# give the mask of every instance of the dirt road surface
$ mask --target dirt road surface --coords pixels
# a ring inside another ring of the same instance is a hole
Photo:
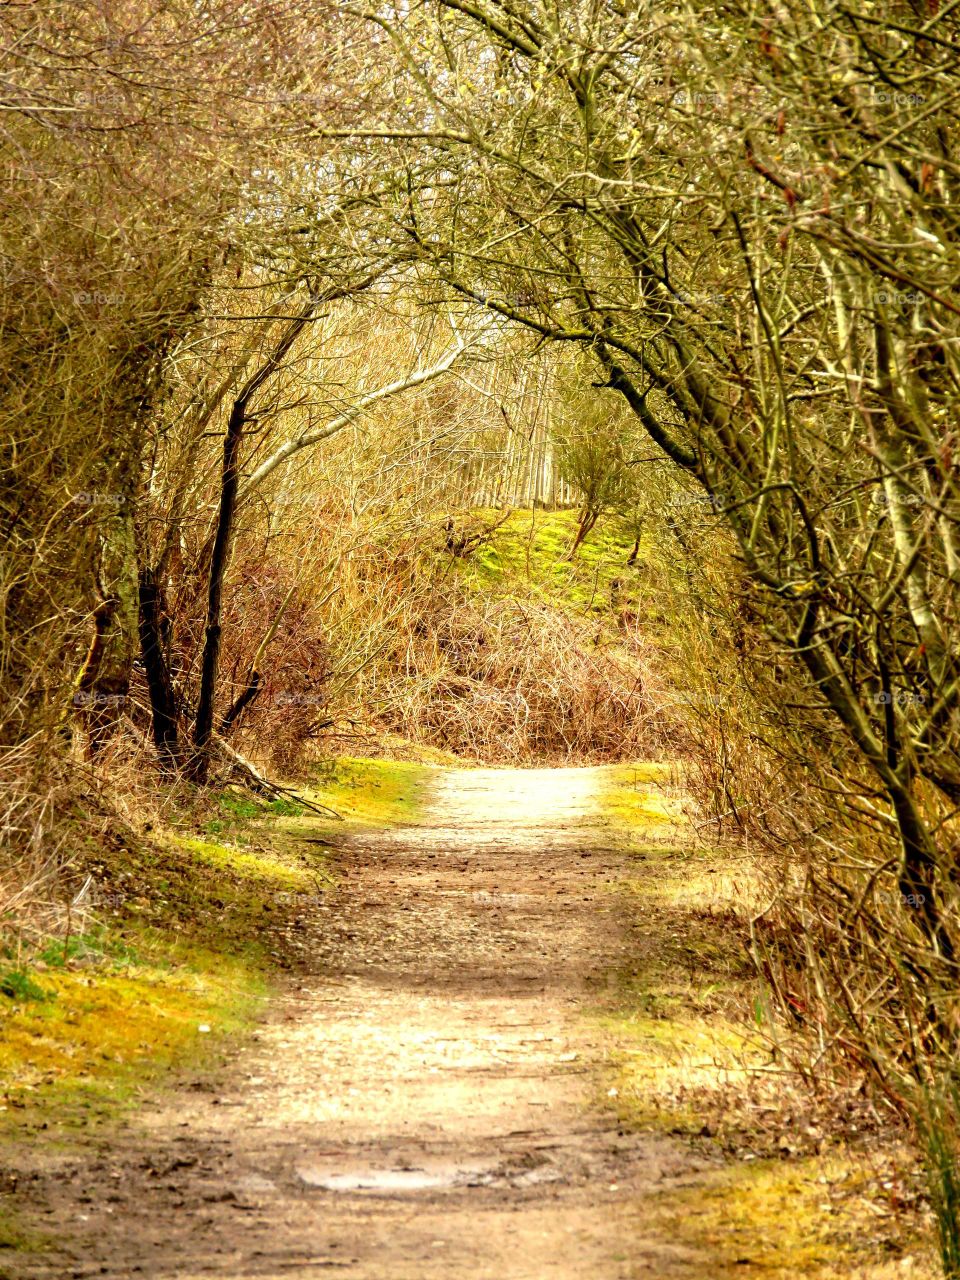
[[[35,1163],[26,1152],[21,1186],[30,1193],[32,1223],[63,1241],[56,1253],[0,1259],[0,1272],[19,1280],[94,1276],[183,1280],[205,1277],[313,1278],[340,1275],[356,1280],[622,1280],[634,1277],[710,1277],[709,1262],[684,1246],[682,1223],[669,1239],[650,1230],[650,1201],[665,1190],[697,1181],[698,1161],[679,1141],[622,1131],[605,1096],[612,1051],[598,1015],[615,996],[615,973],[644,939],[615,888],[629,870],[596,805],[597,772],[572,770],[459,770],[442,773],[421,824],[348,840],[333,859],[338,882],[305,925],[312,945],[311,976],[297,981],[217,1080],[188,1079],[149,1104],[128,1125]]]

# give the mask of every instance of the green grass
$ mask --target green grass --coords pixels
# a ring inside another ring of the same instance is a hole
[[[415,821],[432,781],[434,770],[429,766],[414,762],[359,758],[325,759],[314,764],[311,770],[310,788],[305,794],[340,813],[351,825],[396,826]],[[318,821],[308,812],[301,821],[301,825]]]
[[[220,1038],[248,1025],[269,987],[269,968],[263,945],[263,927],[283,890],[312,884],[304,869],[261,855],[196,840],[168,837],[165,843],[100,853],[96,863],[102,904],[84,931],[48,940],[31,954],[20,954],[0,987],[0,1074],[6,1089],[0,1103],[0,1132],[47,1126],[54,1132],[112,1114],[132,1102],[141,1087],[175,1065],[206,1061]]]
[[[692,1187],[669,1192],[650,1199],[650,1226],[664,1230],[681,1221],[684,1242],[699,1247],[710,1260],[710,1275],[720,1280],[749,1274],[771,1280],[794,1280],[801,1275],[816,1280],[892,1280],[906,1274],[918,1280],[932,1280],[937,1271],[927,1244],[910,1235],[892,1240],[883,1230],[884,1206],[877,1194],[876,1174],[869,1161],[834,1154],[787,1161],[770,1159],[732,1163],[709,1174]],[[901,1253],[911,1258],[908,1270],[901,1266]]]
[[[178,847],[192,852],[198,860],[218,870],[228,870],[254,885],[278,886],[294,888],[308,888],[311,882],[307,867],[300,865],[291,865],[290,861],[274,853],[259,852],[255,853],[239,848],[204,840],[182,838],[176,842]]]
[[[786,1101],[777,1073],[756,1077],[752,1069],[769,1065],[769,1050],[756,1031],[754,1009],[761,987],[743,948],[752,888],[750,865],[735,851],[697,845],[688,829],[676,791],[659,789],[673,780],[665,766],[641,764],[607,768],[600,803],[615,839],[633,856],[630,874],[612,888],[636,927],[632,957],[613,975],[615,995],[595,1018],[599,1031],[614,1046],[600,1098],[625,1127],[680,1136],[695,1144],[736,1154],[697,1176],[690,1185],[662,1190],[647,1201],[648,1227],[702,1251],[716,1280],[748,1274],[783,1280],[805,1275],[814,1280],[891,1280],[903,1274],[898,1259],[901,1249],[915,1260],[908,1275],[929,1280],[936,1274],[929,1242],[920,1238],[918,1221],[885,1220],[872,1153],[859,1154],[829,1143],[822,1152],[800,1151],[786,1159],[777,1152],[780,1117],[806,1099]],[[760,1097],[763,1110],[755,1111],[752,1097]]]
[[[607,768],[604,773],[605,782],[601,798],[602,812],[619,832],[621,840],[628,844],[638,836],[642,843],[646,835],[666,823],[683,825],[683,815],[679,802],[671,799],[664,789],[674,781],[675,767],[668,762],[634,762]]]
[[[680,799],[670,790],[670,765],[640,762],[604,769],[600,803],[614,839],[631,855],[631,872],[612,888],[641,930],[642,944],[614,976],[617,994],[614,1008],[602,1017],[603,1028],[620,1046],[616,1090],[618,1112],[623,1122],[695,1134],[704,1121],[698,1104],[682,1100],[716,1080],[741,1078],[744,1061],[750,1058],[749,1021],[756,985],[740,941],[741,922],[726,899],[714,893],[714,882],[724,858],[715,850],[697,846],[690,834]]]
[[[0,972],[0,994],[8,999],[22,1003],[30,1001],[37,1001],[42,1002],[52,998],[52,993],[47,989],[40,987],[34,980],[30,973],[21,969],[9,969],[4,972]]]
[[[171,1066],[206,1060],[218,1040],[248,1024],[267,988],[263,977],[241,961],[177,945],[157,959],[78,968],[65,967],[42,974],[48,997],[43,1003],[10,999],[0,1011],[0,1073],[7,1084],[0,1106],[0,1132],[25,1128],[70,1129],[74,1124],[110,1115],[133,1102],[144,1085]]]
[[[269,802],[227,791],[213,797],[216,815],[203,822],[203,830],[206,834],[218,836],[224,835],[242,837],[248,832],[252,820],[269,816],[298,816],[304,812],[304,807],[295,801],[281,797]]]
[[[13,1213],[0,1206],[0,1250],[6,1251],[8,1255],[18,1251],[38,1255],[45,1253],[54,1248],[58,1242],[55,1234],[24,1230]]]
[[[465,579],[481,591],[499,590],[524,596],[531,594],[554,606],[571,608],[575,611],[604,614],[614,607],[636,602],[640,575],[625,563],[634,545],[631,537],[611,519],[601,519],[572,562],[566,557],[578,525],[575,511],[515,511],[472,556],[456,562]],[[494,512],[478,512],[476,517],[494,522]]]

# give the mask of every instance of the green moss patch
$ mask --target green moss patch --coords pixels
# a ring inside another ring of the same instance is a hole
[[[43,1001],[5,999],[0,1005],[0,1075],[7,1084],[1,1102],[4,1127],[36,1121],[36,1108],[42,1106],[45,1123],[67,1124],[86,1113],[100,1114],[128,1101],[139,1084],[163,1069],[206,1054],[219,1037],[244,1026],[256,1010],[266,984],[246,964],[221,956],[206,956],[175,948],[160,962],[83,958],[53,969],[36,960],[46,997]]]
[[[800,1275],[822,1280],[887,1280],[908,1275],[919,1280],[932,1280],[937,1273],[932,1252],[908,1230],[902,1239],[897,1232],[898,1205],[894,1183],[878,1184],[876,1164],[847,1154],[787,1161],[763,1160],[733,1164],[704,1178],[694,1187],[665,1193],[650,1202],[654,1221],[665,1231],[671,1222],[682,1221],[684,1243],[700,1249],[711,1258],[710,1274],[719,1280],[746,1275],[764,1276],[772,1280],[795,1280]]]
[[[71,934],[48,940],[30,954],[11,950],[6,965],[0,958],[0,1077],[6,1082],[2,1116],[6,1127],[35,1123],[40,1110],[54,1127],[91,1114],[106,1114],[134,1096],[138,1087],[174,1065],[205,1059],[221,1037],[248,1025],[268,991],[276,962],[271,950],[302,895],[322,891],[324,854],[302,843],[286,849],[246,847],[166,833],[160,841],[98,850],[86,859],[82,872],[92,878],[83,905],[74,914]]]
[[[227,870],[242,878],[268,884],[274,883],[295,888],[307,888],[310,883],[309,874],[303,866],[292,865],[274,852],[254,852],[210,841],[195,839],[182,839],[177,842],[179,848],[191,851],[197,859],[218,870]]]
[[[601,812],[618,831],[622,840],[630,846],[636,837],[662,832],[666,823],[685,830],[686,825],[680,800],[672,794],[672,785],[675,781],[676,767],[664,762],[636,762],[605,768],[603,775],[604,781],[600,796]],[[687,856],[689,852],[685,844],[682,855]]]
[[[57,1239],[54,1235],[24,1229],[15,1216],[0,1205],[0,1249],[10,1253],[18,1251],[25,1253],[42,1254],[56,1247]],[[6,1190],[3,1184],[3,1175],[0,1175],[0,1194]]]
[[[316,762],[311,768],[311,786],[307,796],[333,809],[351,822],[367,826],[396,826],[415,821],[433,779],[434,771],[430,766],[409,761],[357,758],[338,758]],[[315,824],[315,817],[308,814],[302,822]]]
[[[454,563],[464,579],[480,590],[539,597],[546,603],[580,612],[614,616],[623,610],[642,611],[640,570],[627,563],[633,551],[633,539],[613,518],[601,519],[572,561],[567,557],[578,523],[576,511],[521,510],[513,512],[474,553]],[[478,511],[475,517],[492,525],[498,517],[495,511]]]
[[[197,820],[198,835],[168,830],[141,841],[114,838],[86,851],[76,871],[77,884],[87,883],[67,933],[24,952],[22,944],[0,947],[0,1077],[5,1082],[0,1127],[38,1126],[40,1113],[55,1127],[121,1107],[145,1083],[176,1064],[205,1061],[221,1037],[245,1027],[269,992],[276,969],[301,963],[290,941],[291,926],[331,881],[330,848],[345,824],[322,818],[294,800],[264,801],[228,790],[212,797]],[[400,824],[414,819],[432,774],[424,765],[380,760],[326,761],[317,768],[315,798],[342,813],[350,826]]]

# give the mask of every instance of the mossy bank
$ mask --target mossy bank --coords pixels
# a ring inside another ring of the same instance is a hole
[[[298,920],[336,878],[330,857],[344,831],[414,821],[432,771],[414,763],[374,760],[318,762],[301,794],[309,804],[330,807],[341,819],[286,798],[268,803],[232,789],[205,800],[183,821],[89,849],[71,873],[76,890],[54,935],[30,940],[7,933],[0,954],[0,1135],[11,1140],[28,1133],[68,1139],[70,1132],[123,1112],[174,1068],[203,1066],[216,1060],[225,1040],[250,1027],[286,973],[310,963]]]

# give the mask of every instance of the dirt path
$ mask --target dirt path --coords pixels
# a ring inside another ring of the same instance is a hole
[[[315,943],[316,974],[279,1004],[271,1019],[237,1055],[214,1090],[198,1080],[145,1109],[132,1124],[84,1149],[49,1158],[29,1175],[35,1223],[63,1237],[64,1251],[7,1271],[13,1277],[279,1277],[339,1274],[361,1280],[511,1280],[707,1276],[710,1269],[678,1240],[649,1236],[644,1205],[661,1189],[697,1179],[697,1161],[682,1144],[621,1132],[604,1103],[603,1062],[610,1050],[592,1015],[609,997],[612,973],[637,942],[614,887],[627,870],[597,812],[593,770],[474,771],[444,773],[424,824],[351,841],[337,855],[338,884],[306,925]]]

